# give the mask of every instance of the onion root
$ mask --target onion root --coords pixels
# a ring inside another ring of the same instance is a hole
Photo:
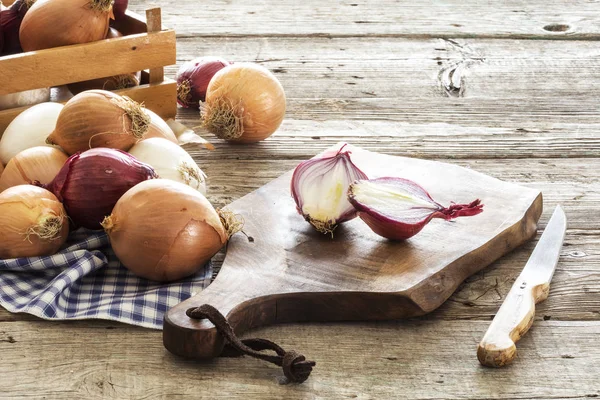
[[[182,81],[178,86],[177,89],[177,97],[182,103],[186,104],[190,102],[190,98],[191,90],[190,79]]]
[[[91,0],[89,4],[90,5],[90,9],[98,11],[105,12],[109,10],[112,6],[113,2],[113,0]]]
[[[195,189],[198,189],[205,180],[206,176],[197,166],[193,166],[185,162],[182,162],[177,169],[181,175],[186,185],[191,186],[192,180],[196,181]]]
[[[144,110],[143,105],[134,101],[130,98],[126,96],[122,96],[111,99],[111,103],[115,104],[125,111],[126,115],[130,116],[131,122],[131,132],[136,139],[142,139],[148,130],[151,122],[151,118]],[[124,119],[124,126],[125,124],[125,117]]]
[[[63,224],[65,218],[64,214],[59,216],[47,216],[42,218],[37,225],[31,227],[24,233],[25,239],[31,243],[30,236],[33,235],[37,236],[43,240],[48,240],[52,241],[58,239],[62,230]]]
[[[205,102],[201,104],[201,114],[203,122],[202,126],[220,138],[226,140],[233,140],[238,139],[243,136],[244,132],[243,117],[243,107],[241,103],[233,104],[229,99],[220,99],[212,106]]]

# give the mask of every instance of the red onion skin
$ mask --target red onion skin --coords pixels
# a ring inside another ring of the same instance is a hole
[[[84,227],[90,229],[101,229],[101,221],[111,213],[115,204],[125,192],[142,181],[158,177],[152,167],[139,161],[129,154],[120,150],[104,148],[95,148],[81,153],[77,153],[70,157],[54,180],[43,187],[52,192],[63,204],[68,215],[76,227]]]
[[[113,6],[113,12],[115,19],[115,20],[119,20],[125,17],[125,15],[128,5],[128,0],[115,0]]]
[[[2,25],[0,23],[0,55],[1,57],[3,53],[4,43],[4,37]],[[0,11],[0,19],[2,18],[2,14]]]
[[[17,8],[18,4],[16,3],[10,8],[1,12],[0,13],[0,31],[2,32],[4,44],[2,50],[2,55],[8,55],[20,53],[23,51],[20,44],[19,35],[19,30],[21,25],[22,19]]]
[[[185,108],[190,108],[199,109],[201,100],[203,103],[206,98],[206,92],[211,79],[219,71],[232,63],[221,58],[215,57],[199,57],[183,64],[180,68],[177,74],[178,92],[178,103]],[[184,97],[185,91],[181,92],[181,86],[185,83],[189,84],[189,94]]]
[[[367,205],[359,202],[352,195],[352,186],[349,190],[348,199],[358,212],[358,216],[370,227],[373,232],[387,239],[399,241],[408,239],[418,234],[433,218],[440,218],[448,221],[461,216],[473,216],[483,212],[483,206],[480,202],[480,200],[476,200],[469,204],[460,205],[454,204],[447,208],[444,207],[431,198],[428,192],[422,188],[422,190],[432,202],[432,206],[437,206],[438,209],[416,223],[407,223],[389,216],[381,214]],[[420,186],[414,182],[402,178],[386,177],[371,180],[370,182],[404,182],[418,186]]]

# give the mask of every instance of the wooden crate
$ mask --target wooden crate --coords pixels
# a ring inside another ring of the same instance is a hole
[[[176,36],[174,30],[162,28],[160,7],[146,10],[146,19],[129,11],[121,21],[113,21],[112,26],[123,33],[124,37],[77,45],[67,46],[0,57],[0,96],[27,90],[49,87],[58,87],[66,84],[139,71],[143,71],[141,85],[136,87],[115,91],[143,103],[149,109],[166,119],[175,117],[177,111],[176,82],[164,77],[164,66],[176,64]],[[18,108],[0,111],[0,138],[10,122],[18,115],[29,107]],[[51,100],[65,103],[71,95],[67,90],[60,91],[58,96]]]

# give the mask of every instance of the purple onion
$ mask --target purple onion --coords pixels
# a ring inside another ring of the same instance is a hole
[[[185,108],[192,108],[199,109],[201,101],[205,102],[207,89],[211,80],[216,73],[232,63],[217,57],[199,57],[183,64],[180,68],[177,74],[177,93],[178,103]]]
[[[139,161],[128,153],[116,149],[100,148],[94,148],[71,156],[52,182],[46,185],[40,185],[53,193],[63,204],[67,213],[74,225],[92,229],[101,229],[101,221],[112,212],[113,207],[125,192],[139,183],[148,179],[159,178],[152,167]]]
[[[483,212],[483,206],[479,199],[467,204],[453,204],[449,207],[445,207],[436,202],[425,189],[416,183],[407,179],[391,177],[384,177],[371,180],[360,180],[350,185],[348,192],[348,199],[358,212],[359,217],[378,235],[393,240],[405,240],[419,233],[432,219],[437,218],[448,220],[464,216],[473,216]]]
[[[35,2],[35,0],[16,0],[9,9],[5,10],[0,13],[0,36],[3,36],[4,46],[0,46],[0,53],[6,55],[21,53],[22,49],[20,44],[19,35],[20,26],[23,19],[30,8]]]
[[[347,199],[348,188],[352,182],[361,179],[368,179],[365,173],[360,170],[351,160],[349,150],[344,150],[347,145],[345,143],[339,150],[327,152],[320,157],[304,161],[297,166],[293,174],[291,184],[291,193],[297,207],[297,211],[312,225],[321,233],[332,233],[338,224],[352,219],[357,216],[357,212]]]
[[[115,0],[113,6],[113,12],[115,19],[115,20],[119,20],[125,17],[125,15],[128,5],[128,0]]]

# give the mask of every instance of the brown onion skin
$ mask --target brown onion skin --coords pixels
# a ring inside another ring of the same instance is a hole
[[[31,185],[19,185],[8,189],[0,193],[0,247],[0,259],[49,256],[55,254],[65,242],[68,236],[69,226],[64,208],[55,196],[47,190]],[[31,221],[24,221],[21,216],[14,213],[14,201],[24,202],[23,207],[27,206],[30,210],[40,206],[40,213],[47,215],[62,216],[62,225],[60,232],[54,240],[43,239],[35,235],[29,235],[29,241],[25,240],[25,231]],[[2,246],[8,242],[12,242],[11,246]],[[17,227],[14,225],[22,225]]]
[[[113,18],[112,6],[105,11],[93,10],[89,8],[90,1],[97,0],[38,0],[29,10],[23,19],[19,33],[21,45],[24,51],[33,51],[70,45],[87,43],[104,39],[108,31],[110,18]]]
[[[105,217],[110,214],[114,206],[124,193],[139,183],[149,179],[153,179],[158,177],[152,167],[139,161],[129,154],[118,150],[105,148],[97,148],[71,156],[52,182],[43,186],[54,194],[62,202],[71,220],[76,227],[84,227],[90,229],[102,229],[100,224]]]
[[[5,169],[7,173],[0,175],[0,193],[10,187],[37,182],[44,184],[50,183],[56,176],[59,172],[68,158],[66,154],[57,148],[42,146],[37,146],[22,151],[12,158],[8,163]]]
[[[178,95],[177,101],[182,107],[187,108],[200,109],[200,103],[205,101],[208,86],[213,76],[219,71],[232,63],[218,57],[198,57],[182,65],[177,73]],[[184,83],[188,84],[190,89],[189,93],[185,98],[181,91],[181,87]]]
[[[72,155],[92,148],[101,147],[113,148],[125,151],[129,150],[138,140],[131,132],[132,126],[131,120],[120,107],[110,100],[121,97],[111,92],[102,90],[89,90],[75,96],[66,103],[58,118],[55,130],[48,138],[48,143],[59,145],[67,154]]]
[[[169,180],[157,179],[141,183],[130,190],[117,202],[109,219],[103,224],[110,237],[112,247],[122,264],[137,275],[155,281],[174,281],[193,274],[205,264],[227,242],[227,234],[216,211],[203,195],[186,185]]]
[[[279,128],[285,116],[286,108],[286,97],[283,87],[275,76],[267,69],[257,64],[249,63],[231,64],[217,72],[210,81],[207,91],[206,104],[210,107],[216,107],[220,99],[233,104],[241,104],[244,110],[243,127],[243,133],[241,137],[226,140],[238,143],[252,143],[261,141],[269,137]],[[219,132],[211,132],[220,138]]]

